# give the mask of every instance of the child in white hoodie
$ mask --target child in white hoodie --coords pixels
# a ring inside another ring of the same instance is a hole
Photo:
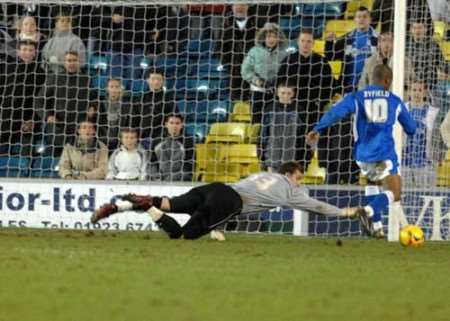
[[[121,146],[112,153],[109,160],[108,171],[106,179],[127,180],[145,180],[147,177],[147,172],[148,158],[147,153],[138,147],[138,130],[126,128],[121,131]]]

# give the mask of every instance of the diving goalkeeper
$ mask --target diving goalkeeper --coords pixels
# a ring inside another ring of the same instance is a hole
[[[196,187],[184,194],[174,197],[143,196],[132,194],[121,196],[122,202],[115,204],[109,203],[102,206],[94,212],[91,218],[91,223],[96,223],[100,220],[106,218],[115,213],[127,211],[146,211],[155,223],[172,238],[196,239],[208,233],[218,226],[226,222],[235,215],[257,212],[281,206],[332,216],[355,217],[356,208],[346,208],[342,209],[309,197],[307,188],[297,183],[303,178],[303,169],[297,162],[288,162],[281,165],[279,173],[260,172],[233,184],[212,183]],[[191,216],[187,223],[182,227],[171,217],[164,212],[177,213],[185,213]]]

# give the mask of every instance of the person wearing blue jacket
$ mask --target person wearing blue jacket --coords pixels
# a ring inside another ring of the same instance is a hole
[[[337,90],[345,93],[352,92],[357,90],[359,80],[363,72],[365,60],[377,52],[378,34],[370,25],[371,21],[369,10],[365,7],[360,7],[356,12],[354,20],[356,28],[336,40],[336,35],[332,32],[327,34],[325,45],[325,55],[328,60],[339,60],[343,61],[342,72],[340,79],[340,88]]]
[[[373,77],[373,84],[360,91],[347,95],[327,112],[306,138],[309,145],[314,146],[317,142],[321,132],[336,122],[352,114],[354,119],[354,133],[355,141],[353,151],[353,156],[361,170],[361,173],[374,183],[382,182],[387,189],[381,194],[377,185],[370,185],[366,187],[366,198],[367,204],[358,211],[363,229],[367,234],[382,239],[384,235],[381,214],[387,211],[390,205],[394,202],[400,201],[401,191],[401,181],[399,160],[395,147],[393,132],[393,127],[398,119],[407,135],[413,135],[417,127],[417,123],[410,114],[401,99],[389,91],[392,80],[392,70],[386,65],[378,65],[374,68]]]

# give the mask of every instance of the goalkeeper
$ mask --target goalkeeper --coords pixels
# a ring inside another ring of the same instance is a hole
[[[278,173],[260,172],[233,184],[213,183],[196,187],[182,195],[170,198],[166,197],[144,196],[128,194],[121,197],[122,201],[116,205],[109,203],[102,206],[94,212],[90,222],[95,223],[115,213],[127,211],[146,211],[157,225],[168,234],[170,238],[177,239],[183,236],[186,239],[196,239],[208,233],[218,226],[226,222],[231,218],[239,214],[257,212],[282,206],[318,213],[329,216],[338,216],[351,217],[355,215],[356,209],[350,208],[341,209],[326,203],[319,201],[308,196],[308,190],[297,182],[303,178],[303,168],[296,162],[287,162],[282,164]],[[191,215],[187,223],[182,227],[171,217],[164,212],[179,213],[185,213]]]

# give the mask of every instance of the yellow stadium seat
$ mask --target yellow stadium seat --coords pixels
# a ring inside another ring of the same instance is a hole
[[[332,71],[332,73],[335,79],[337,79],[340,77],[342,68],[342,61],[334,60],[336,61],[329,61],[330,66]]]
[[[228,162],[230,164],[240,164],[240,176],[243,177],[249,176],[252,173],[260,171],[260,162],[258,158],[257,149],[257,144],[232,144],[228,145],[223,145],[221,155],[223,155],[225,162]]]
[[[445,41],[444,40],[446,29],[447,27],[445,22],[441,21],[434,21],[434,39],[439,42]]]
[[[319,167],[319,164],[318,153],[316,149],[310,163],[307,168],[304,175],[303,182],[305,184],[324,184],[326,177],[326,169],[324,168]]]
[[[259,138],[260,134],[261,126],[260,124],[252,124],[247,127],[246,140],[248,143],[253,144],[258,144],[259,142]]]
[[[202,182],[222,182],[224,183],[235,182],[239,180],[241,176],[241,170],[239,164],[231,164],[224,161],[222,162],[208,163],[206,170],[204,174],[201,179]]]
[[[222,146],[222,150],[221,154],[228,162],[233,163],[247,164],[254,163],[258,162],[257,148],[257,144],[234,144],[230,145],[226,145]]]
[[[352,19],[355,15],[356,12],[359,7],[365,7],[369,9],[370,10],[372,9],[374,0],[353,0],[348,2],[347,1],[347,5],[346,10],[344,15],[345,19]]]
[[[313,51],[323,56],[324,56],[325,50],[325,41],[323,40],[315,40],[314,43]]]
[[[353,29],[355,28],[355,24],[353,20],[329,20],[326,25],[324,32],[324,38],[325,40],[328,34],[328,33],[332,32],[336,34],[336,37],[340,37],[349,32]]]
[[[446,160],[442,162],[442,164],[437,167],[437,186],[450,186],[450,161]]]
[[[448,61],[450,60],[450,41],[445,41],[447,42],[441,42],[440,45],[441,50],[445,59]]]
[[[234,122],[232,123],[214,123],[211,127],[210,131],[206,139],[206,143],[236,143],[240,144],[245,142],[247,133],[247,123],[238,123]]]
[[[223,152],[222,148],[223,144],[195,144],[195,158],[194,181],[200,181],[206,170],[208,163],[214,163],[223,160]]]
[[[235,103],[233,108],[233,112],[230,115],[230,121],[233,122],[243,122],[250,123],[251,121],[251,108],[250,103],[242,101],[238,101],[240,102]]]
[[[206,169],[199,174],[202,174],[198,176],[200,181],[207,182],[217,181],[222,182],[233,182],[238,180],[243,177],[246,177],[253,173],[260,171],[260,162],[257,156],[257,145],[251,144],[224,144],[218,145],[219,149],[216,159],[211,159],[205,162]]]

